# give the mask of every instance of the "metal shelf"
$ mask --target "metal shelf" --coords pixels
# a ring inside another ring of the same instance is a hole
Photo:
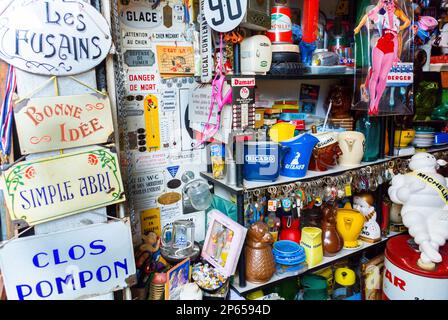
[[[249,190],[253,190],[262,188],[266,188],[270,186],[280,185],[293,183],[301,181],[305,181],[317,179],[323,177],[346,172],[346,171],[357,170],[367,166],[379,164],[398,158],[407,158],[413,155],[403,155],[401,156],[386,157],[386,158],[371,162],[363,162],[359,165],[355,166],[337,166],[324,172],[312,171],[308,170],[306,176],[301,178],[290,178],[281,176],[275,181],[271,181],[257,182],[244,180],[244,188],[241,188],[226,184],[226,180],[215,179],[211,173],[203,172],[200,173],[201,177],[218,186],[234,194],[242,194]],[[428,150],[428,152],[448,151],[448,146],[446,145],[438,148],[434,147]]]
[[[289,278],[293,278],[301,274],[312,271],[316,271],[329,265],[336,261],[353,255],[369,248],[371,248],[383,243],[392,237],[402,234],[402,232],[391,232],[388,236],[379,241],[375,243],[368,243],[362,241],[363,245],[359,248],[352,250],[343,249],[339,253],[332,257],[324,257],[321,263],[311,268],[305,268],[296,272],[292,273],[287,273],[279,275],[275,274],[268,282],[261,284],[255,284],[247,281],[245,287],[241,287],[238,285],[239,281],[238,276],[235,276],[232,286],[233,289],[240,294],[246,294],[250,292],[258,290]]]

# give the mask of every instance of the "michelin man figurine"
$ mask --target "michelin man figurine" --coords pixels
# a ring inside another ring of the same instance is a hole
[[[353,208],[359,211],[364,215],[365,221],[363,229],[360,236],[361,239],[368,242],[376,242],[381,240],[381,230],[379,225],[376,220],[377,216],[374,205],[374,199],[371,193],[362,193],[361,194],[355,195],[353,199]]]
[[[442,257],[439,252],[439,247],[444,245],[448,237],[448,196],[447,179],[437,173],[436,169],[441,165],[443,166],[447,164],[444,160],[437,160],[433,155],[426,153],[418,153],[412,157],[408,167],[413,171],[405,175],[399,174],[393,178],[391,186],[388,191],[391,200],[395,203],[403,205],[401,213],[404,225],[409,229],[409,233],[414,239],[415,243],[419,245],[420,257],[418,264],[421,268],[428,270],[433,270],[436,263],[442,262]]]

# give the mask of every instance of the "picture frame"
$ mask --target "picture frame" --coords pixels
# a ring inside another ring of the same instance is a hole
[[[247,233],[247,229],[231,219],[224,214],[217,210],[211,210],[208,215],[208,228],[201,256],[224,276],[229,277],[235,273],[239,257],[244,244],[244,241]]]
[[[180,300],[180,293],[182,288],[185,284],[189,283],[190,275],[190,258],[186,258],[176,265],[167,272],[167,281],[165,285],[165,300]]]

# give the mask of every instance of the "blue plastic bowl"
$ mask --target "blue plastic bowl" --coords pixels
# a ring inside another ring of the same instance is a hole
[[[292,255],[295,253],[303,251],[303,249],[300,245],[293,241],[289,240],[281,240],[274,243],[273,248],[274,252],[285,255]]]

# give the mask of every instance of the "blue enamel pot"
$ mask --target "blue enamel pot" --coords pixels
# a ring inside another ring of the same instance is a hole
[[[287,177],[294,178],[298,178],[305,177],[306,175],[314,146],[319,142],[318,138],[306,133],[295,137],[289,140],[281,142],[281,147],[282,159],[281,164],[280,175]]]
[[[281,158],[279,148],[279,144],[275,142],[263,141],[259,141],[257,142],[246,142],[244,146],[244,166],[243,170],[244,178],[249,181],[274,181],[278,178],[279,174]]]

